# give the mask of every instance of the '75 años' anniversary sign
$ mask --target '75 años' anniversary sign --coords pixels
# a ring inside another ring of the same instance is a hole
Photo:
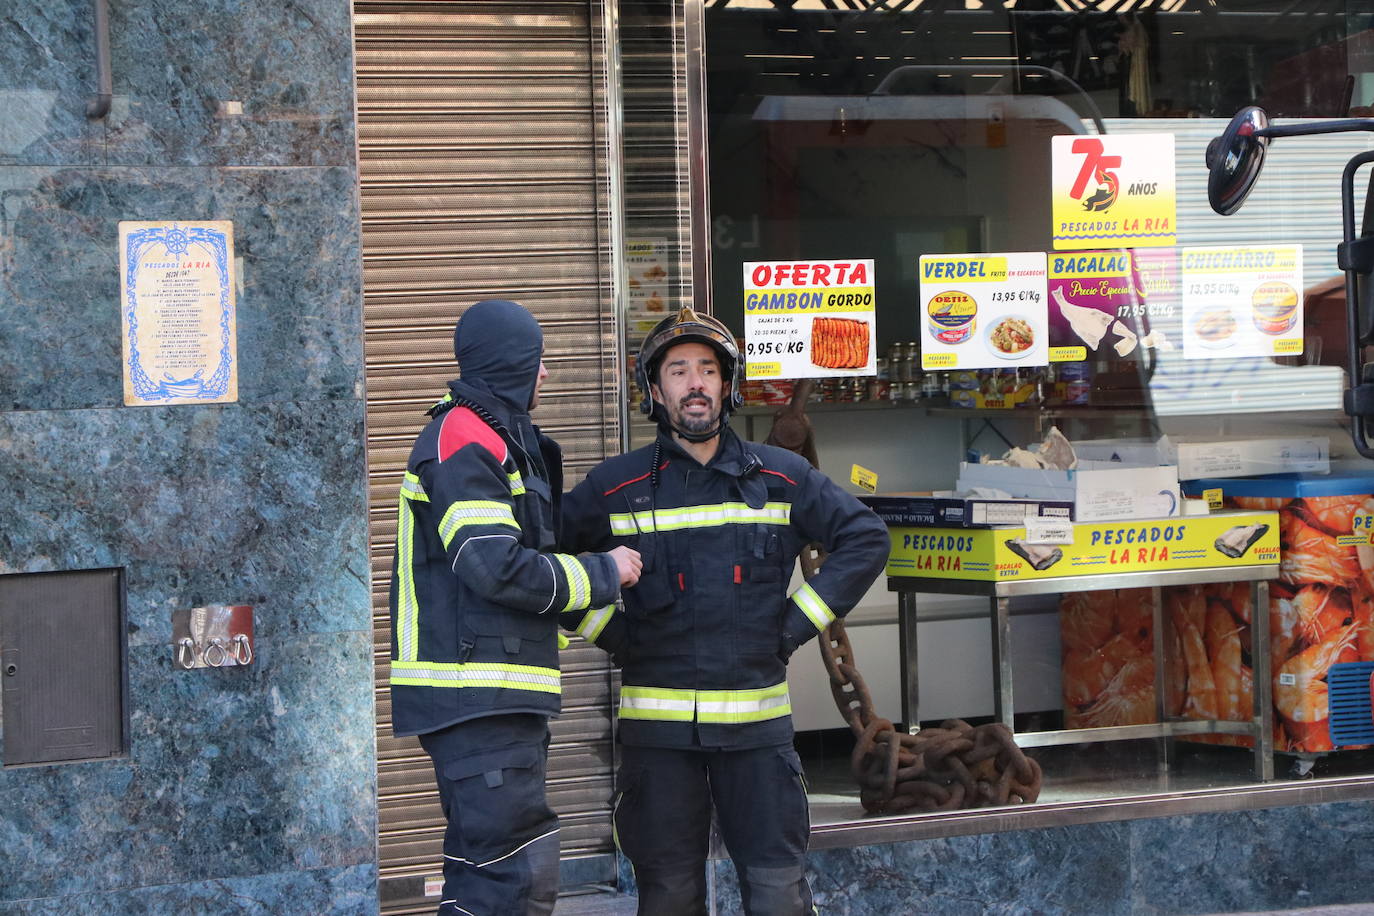
[[[125,405],[145,405],[236,402],[237,381],[232,222],[174,223],[122,221],[119,226]]]

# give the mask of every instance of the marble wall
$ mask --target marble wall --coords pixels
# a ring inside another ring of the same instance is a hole
[[[92,4],[9,4],[0,9],[0,574],[122,566],[127,596],[128,756],[117,760],[0,769],[0,913],[367,913],[376,911],[376,791],[364,428],[360,227],[353,99],[351,4],[346,0],[211,0],[182,4],[127,0],[109,5],[114,97],[108,118],[88,121],[83,110],[96,85]],[[231,220],[236,234],[238,402],[211,406],[123,407],[117,241],[120,220]],[[211,602],[254,605],[257,657],[250,667],[186,672],[172,666],[171,612]]]
[[[1315,910],[1374,901],[1374,809],[1369,802],[1343,802],[1035,829],[811,851],[806,870],[818,910],[828,916],[892,916],[921,913],[960,916],[995,914],[1062,914],[1066,916],[1149,916]],[[715,914],[734,916],[743,912],[736,869],[729,860],[710,862],[707,878]],[[622,893],[635,895],[633,871],[621,856],[619,882]]]

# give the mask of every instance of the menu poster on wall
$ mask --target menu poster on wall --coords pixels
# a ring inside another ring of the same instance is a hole
[[[1048,361],[1048,329],[1046,293],[1046,254],[1042,252],[1019,253],[924,255],[918,261],[922,327],[922,369],[955,369],[1046,365]]]
[[[119,222],[120,294],[123,336],[124,402],[128,406],[230,402],[237,401],[236,323],[232,221],[194,222]]]
[[[748,262],[743,265],[746,371],[749,380],[876,375],[875,301],[872,258],[805,262]]]
[[[1172,350],[1179,340],[1179,312],[1176,255],[1172,249],[1148,249],[1140,252],[1118,249],[1054,254],[1049,255],[1049,357],[1051,361],[1082,361],[1090,358],[1137,359],[1150,349]]]
[[[648,237],[626,240],[626,289],[627,329],[635,342],[666,316],[670,299],[668,287],[668,239],[664,237]]]
[[[1116,247],[1169,247],[1176,244],[1177,219],[1174,144],[1172,133],[1121,135],[1064,135],[1051,137],[1053,246],[1057,250],[1086,250]]]
[[[1302,275],[1302,247],[1297,245],[1187,248],[1181,250],[1182,313],[1184,357],[1192,359],[1296,355],[1303,352]]]

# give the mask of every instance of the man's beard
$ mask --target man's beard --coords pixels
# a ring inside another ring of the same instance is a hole
[[[715,428],[719,420],[720,412],[718,407],[701,417],[687,417],[685,410],[688,405],[694,403],[704,403],[709,409],[713,402],[709,398],[699,395],[689,395],[681,400],[672,417],[674,425],[680,430],[695,435],[705,433]]]

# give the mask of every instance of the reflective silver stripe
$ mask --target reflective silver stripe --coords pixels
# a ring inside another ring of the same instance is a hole
[[[591,601],[591,583],[585,568],[579,560],[572,556],[564,554],[554,554],[563,570],[567,582],[568,600],[562,611],[580,610],[588,607]]]
[[[528,690],[547,693],[560,693],[559,670],[550,668],[492,663],[449,663],[410,661],[394,661],[391,666],[390,679],[393,685],[461,688],[466,687],[496,687]]]
[[[747,504],[736,502],[669,509],[610,514],[609,521],[611,530],[614,535],[629,535],[660,531],[715,527],[732,524],[759,524],[786,525],[790,523],[790,503],[771,502],[759,509],[750,508]]]
[[[790,696],[785,682],[775,687],[760,690],[724,691],[700,691],[698,695],[698,720],[702,722],[723,723],[737,723],[768,720],[790,714]]]
[[[700,690],[627,686],[622,688],[619,717],[629,719],[667,721],[695,721],[717,724],[741,724],[775,719],[791,714],[790,698],[786,682],[769,687],[735,690]]]
[[[410,499],[403,498],[398,501],[397,533],[395,566],[397,605],[397,649],[400,660],[412,660],[417,657],[418,645],[418,601],[415,588],[414,573],[414,514],[410,505]]]
[[[503,525],[520,529],[509,505],[501,502],[486,500],[456,501],[449,507],[439,525],[439,534],[446,549],[459,529],[466,526]]]
[[[695,713],[695,692],[691,690],[679,690],[626,686],[622,688],[620,702],[620,716],[624,718],[681,721],[692,721]]]
[[[606,625],[611,619],[615,611],[615,605],[609,605],[601,608],[589,610],[578,625],[575,631],[588,640],[594,642],[604,629]]]
[[[835,615],[815,591],[809,583],[805,583],[793,593],[791,597],[809,618],[818,631],[823,630],[835,619]]]

